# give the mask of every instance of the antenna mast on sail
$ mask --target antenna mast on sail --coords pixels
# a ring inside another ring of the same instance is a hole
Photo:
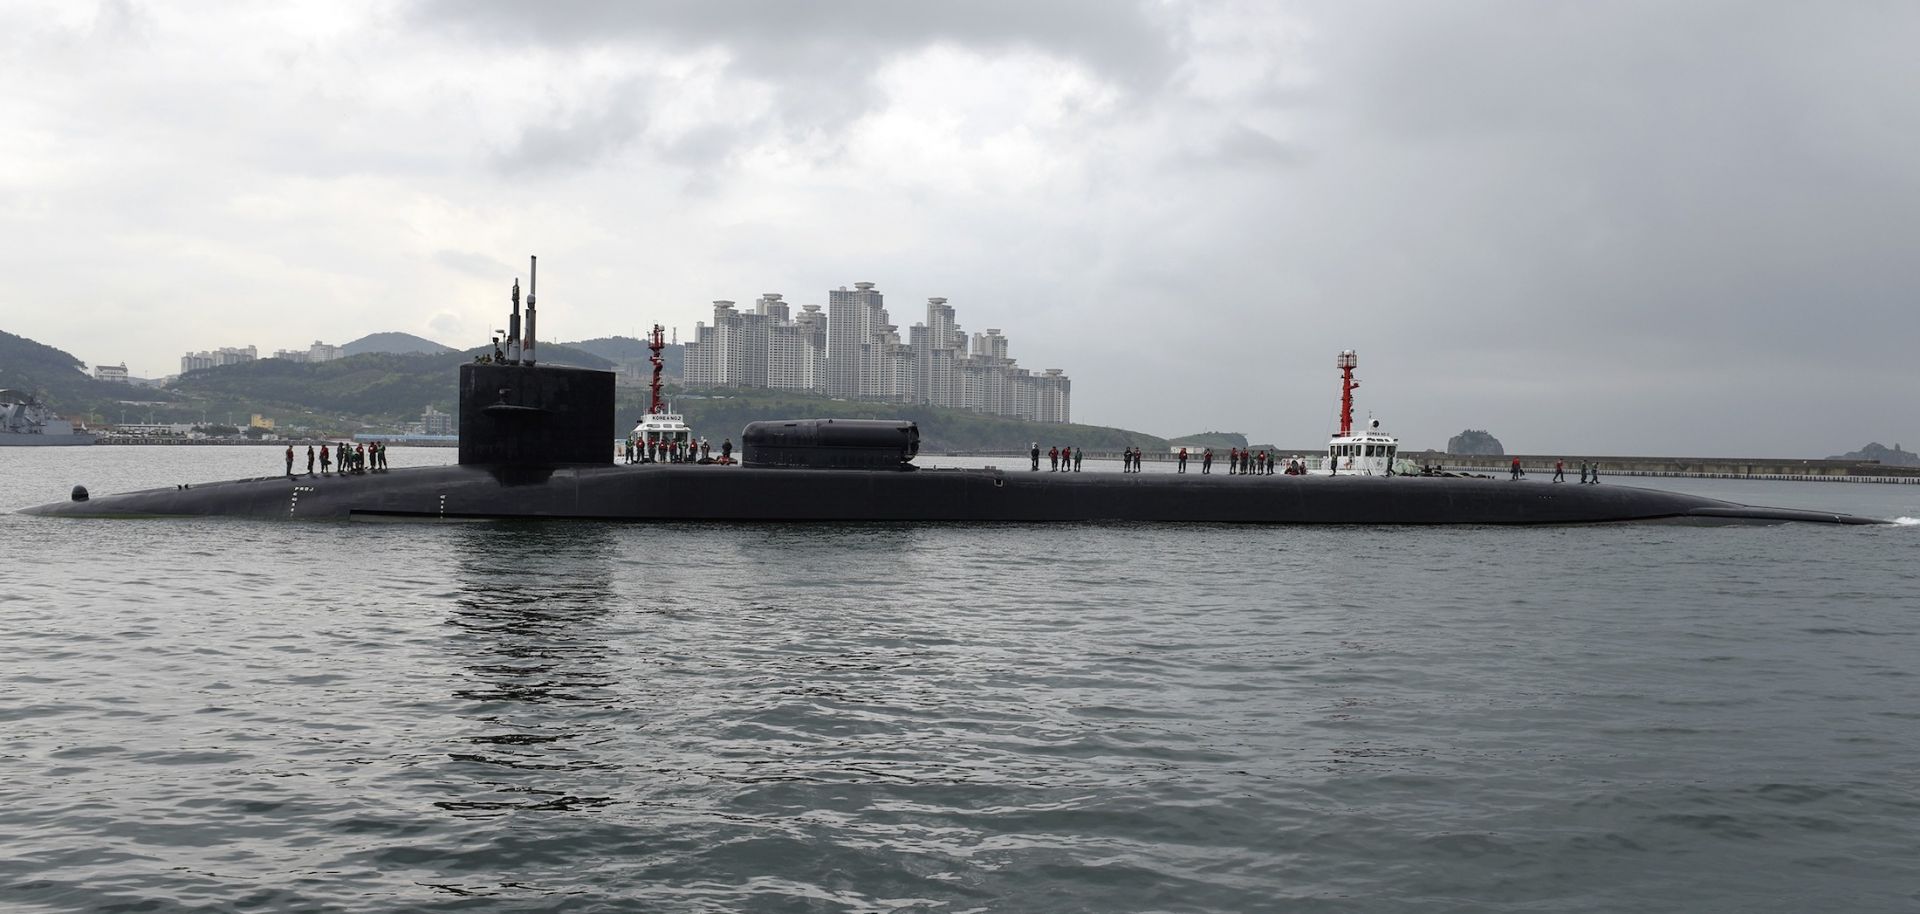
[[[530,366],[535,365],[535,293],[537,289],[537,257],[530,257],[530,277],[527,300],[525,336],[522,349],[524,364]]]

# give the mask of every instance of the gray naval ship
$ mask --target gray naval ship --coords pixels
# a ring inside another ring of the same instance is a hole
[[[1581,524],[1625,521],[1712,524],[1803,522],[1874,525],[1880,520],[1830,513],[1749,506],[1677,493],[1616,485],[1556,485],[1480,478],[1350,473],[1279,475],[1066,473],[916,467],[920,433],[909,421],[822,419],[754,422],[743,433],[744,458],[739,465],[658,462],[626,464],[614,461],[614,375],[604,371],[537,364],[532,286],[522,341],[517,282],[508,334],[496,357],[459,367],[459,464],[356,475],[266,477],[93,497],[78,485],[69,501],[27,509],[28,514],[62,517],[236,516],[262,519],[464,521],[495,519],[772,522],[861,521],[914,522],[1145,522],[1283,524]]]
[[[72,421],[58,417],[35,397],[27,392],[10,389],[0,389],[0,447],[23,446],[73,446],[92,445],[98,440],[96,436],[77,427]]]

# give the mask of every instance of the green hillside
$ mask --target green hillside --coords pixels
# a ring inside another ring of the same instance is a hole
[[[933,452],[960,451],[1023,451],[1036,441],[1043,450],[1056,445],[1070,445],[1091,450],[1115,450],[1133,445],[1149,450],[1166,449],[1167,439],[1117,428],[1073,424],[1039,423],[972,412],[915,405],[839,400],[796,392],[757,390],[721,390],[669,395],[673,407],[683,415],[695,433],[716,441],[732,437],[737,443],[741,429],[751,421],[803,418],[864,418],[912,420],[919,425],[924,449]],[[646,409],[644,390],[623,390],[616,403],[617,425],[623,434]]]
[[[395,426],[416,420],[428,406],[451,413],[457,406],[457,367],[482,353],[482,349],[436,355],[371,353],[322,363],[297,363],[274,359],[188,372],[169,388],[183,396],[188,417],[267,414],[281,424],[303,425],[328,430],[346,430],[363,425]],[[541,359],[552,364],[602,369],[610,367],[606,359],[558,346],[541,346]]]
[[[69,417],[110,416],[123,400],[162,401],[175,399],[170,395],[153,389],[95,380],[86,372],[84,363],[68,352],[0,330],[0,388],[11,388],[42,396],[47,404],[57,412]]]
[[[271,359],[186,373],[165,391],[94,381],[71,354],[20,337],[0,332],[0,386],[40,392],[62,413],[96,421],[206,422],[243,425],[255,412],[272,418],[281,427],[302,427],[324,432],[350,432],[364,427],[397,428],[416,420],[428,406],[451,414],[457,408],[457,368],[483,350],[437,354],[370,353],[314,364]],[[847,401],[796,392],[728,389],[683,391],[669,388],[668,396],[697,433],[714,440],[735,439],[750,421],[802,418],[865,418],[905,419],[918,422],[927,451],[1022,451],[1036,441],[1043,448],[1068,445],[1097,451],[1133,446],[1149,450],[1166,449],[1167,439],[1116,428],[1026,422],[1018,419],[916,405]],[[619,388],[608,439],[622,436],[646,409],[645,389]],[[611,360],[567,345],[541,345],[542,363],[604,369],[614,367]],[[585,341],[616,354],[630,353],[632,340]],[[1245,442],[1233,433],[1208,433],[1185,440]]]
[[[368,335],[344,344],[341,348],[349,356],[369,354],[424,354],[433,355],[450,353],[455,351],[452,347],[414,335],[401,332],[383,332]]]
[[[592,354],[622,365],[649,363],[651,355],[645,340],[622,336],[613,336],[558,344],[563,346]],[[667,344],[662,351],[663,372],[668,376],[683,377],[684,361],[684,347],[678,344]]]
[[[1244,434],[1239,433],[1211,431],[1173,438],[1169,441],[1175,446],[1185,446],[1190,449],[1211,447],[1217,450],[1248,447],[1248,441]]]

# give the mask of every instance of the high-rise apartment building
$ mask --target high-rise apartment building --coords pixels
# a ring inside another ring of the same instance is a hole
[[[271,357],[297,363],[320,363],[345,358],[346,354],[342,347],[335,346],[315,340],[307,350],[284,349],[275,351]]]
[[[825,324],[818,305],[803,306],[801,320],[789,320],[790,308],[779,293],[766,293],[756,302],[754,312],[737,312],[734,301],[715,300],[713,325],[696,324],[695,339],[685,345],[685,380],[691,386],[769,388],[819,390],[823,384],[826,338]]]
[[[801,314],[790,321],[783,319],[768,326],[767,386],[774,389],[824,391],[826,380],[827,320],[819,305],[803,305]]]
[[[1037,409],[1035,420],[1040,422],[1065,423],[1070,421],[1070,405],[1071,383],[1061,368],[1044,369],[1043,374],[1033,379],[1036,390]]]
[[[926,321],[912,326],[906,339],[889,319],[882,294],[868,281],[828,292],[828,311],[806,304],[796,317],[781,293],[763,293],[749,314],[736,310],[732,301],[715,301],[713,325],[696,324],[696,339],[685,344],[686,383],[697,386],[728,386],[820,391],[840,398],[933,405],[1050,422],[1070,422],[1070,381],[1061,369],[1048,369],[1038,375],[1018,366],[1009,355],[1009,339],[996,327],[970,337],[962,331],[946,298],[928,298]]]
[[[876,368],[875,335],[889,324],[881,295],[872,282],[856,282],[853,291],[843,287],[829,292],[828,315],[828,376],[827,393],[831,396],[848,399],[877,398],[878,378]]]
[[[181,357],[181,370],[183,374],[189,371],[257,361],[257,349],[254,345],[244,347],[224,347],[217,350],[186,354]]]

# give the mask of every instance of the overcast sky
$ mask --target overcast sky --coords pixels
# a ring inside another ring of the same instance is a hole
[[[253,344],[268,352],[395,329],[471,347],[504,321],[509,283],[541,255],[541,337],[551,341],[640,332],[657,320],[688,337],[716,299],[825,303],[827,289],[872,280],[904,333],[932,296],[948,296],[965,331],[1002,328],[1020,365],[1071,374],[1074,419],[1170,435],[1220,429],[1296,447],[1320,441],[1336,419],[1338,350],[1360,352],[1359,407],[1418,449],[1474,426],[1525,452],[1822,456],[1875,441],[1920,443],[1920,228],[1920,4],[1647,2],[1247,3],[1093,0],[625,2],[464,0],[194,4],[7,0],[0,12],[0,327],[148,377],[176,372],[182,351]]]

